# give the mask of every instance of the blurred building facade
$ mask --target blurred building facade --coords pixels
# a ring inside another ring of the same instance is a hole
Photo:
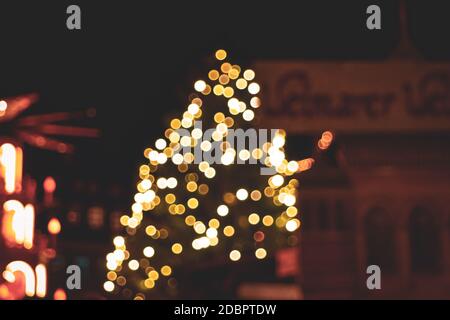
[[[333,130],[336,139],[332,149],[319,155],[316,167],[301,177],[300,203],[302,226],[300,252],[301,283],[306,299],[363,299],[370,298],[393,299],[450,299],[450,205],[448,199],[450,188],[450,152],[448,140],[450,133],[450,64],[422,61],[407,40],[405,19],[403,19],[403,37],[392,59],[379,62],[357,62],[263,61],[255,65],[264,78],[263,87],[268,93],[265,99],[267,106],[263,124],[270,127],[279,126],[294,134],[292,145],[308,137],[317,137],[321,130]],[[378,265],[381,269],[381,290],[369,290],[365,282],[369,276],[366,272],[368,265]]]
[[[302,281],[306,298],[316,299],[331,298],[450,298],[450,254],[449,249],[450,241],[449,206],[447,198],[450,190],[449,176],[450,172],[448,147],[435,137],[413,139],[406,137],[365,137],[340,139],[338,149],[340,170],[346,173],[348,180],[339,186],[327,187],[328,183],[336,174],[329,168],[318,168],[304,182],[305,187],[311,181],[320,180],[322,187],[305,188],[302,193],[303,224],[301,249]],[[367,266],[375,264],[381,267],[381,290],[367,290]]]

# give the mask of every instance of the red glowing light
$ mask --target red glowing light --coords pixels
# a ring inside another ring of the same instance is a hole
[[[43,183],[43,185],[45,192],[49,193],[53,193],[55,191],[56,187],[56,182],[54,178],[50,176],[48,177],[46,177]]]

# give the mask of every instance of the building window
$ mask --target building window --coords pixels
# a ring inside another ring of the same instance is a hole
[[[343,203],[345,202],[341,200],[337,200],[335,206],[335,226],[337,231],[347,231],[351,226],[350,217],[351,213],[349,208]]]
[[[422,207],[417,207],[412,210],[410,218],[409,228],[411,263],[411,268],[413,272],[420,273],[434,273],[439,271],[440,263],[440,252],[441,248],[439,238],[440,233],[439,230],[435,215],[429,211]]]
[[[319,230],[326,230],[330,229],[330,213],[329,208],[327,204],[324,200],[321,200],[318,205],[317,213],[318,223]]]
[[[390,216],[384,208],[380,207],[374,207],[368,211],[365,221],[367,253],[367,265],[378,265],[384,273],[394,273],[396,268],[395,257],[395,242],[394,225]]]
[[[312,209],[311,202],[307,200],[303,200],[300,204],[300,208],[301,216],[300,218],[302,222],[302,230],[306,231],[310,231],[312,228],[313,219],[312,218],[313,211]]]

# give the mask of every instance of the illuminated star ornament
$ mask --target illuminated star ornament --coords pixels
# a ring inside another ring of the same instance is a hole
[[[41,149],[45,149],[62,153],[71,153],[74,149],[73,145],[62,140],[57,136],[88,137],[98,137],[98,129],[79,127],[59,124],[60,122],[94,116],[95,110],[89,110],[86,112],[58,112],[54,113],[37,115],[21,116],[23,112],[31,107],[38,99],[38,94],[27,94],[15,97],[0,99],[0,136],[7,136]]]
[[[285,155],[285,131],[277,128],[270,140],[258,145],[233,143],[231,136],[232,131],[252,132],[256,113],[263,104],[258,96],[261,89],[254,71],[228,62],[226,50],[217,50],[215,56],[218,66],[207,73],[207,77],[195,81],[193,85],[195,92],[189,96],[186,109],[181,117],[172,119],[162,138],[156,140],[154,147],[145,149],[144,154],[146,162],[139,167],[139,180],[136,193],[129,212],[119,219],[124,228],[124,234],[116,236],[113,240],[114,249],[106,256],[107,278],[104,283],[104,291],[121,295],[122,298],[143,299],[179,297],[190,290],[197,290],[201,283],[190,280],[192,270],[207,270],[210,266],[234,263],[238,261],[258,261],[273,255],[278,248],[297,246],[298,238],[296,232],[300,226],[299,212],[296,207],[299,182],[296,175],[311,168],[314,162],[313,158],[289,161]],[[317,144],[323,150],[329,147],[333,139],[332,132],[325,132]],[[213,149],[220,160],[215,162],[205,160]],[[272,170],[269,175],[261,175],[262,167]],[[194,151],[181,152],[189,148]],[[253,159],[258,165],[250,164]]]

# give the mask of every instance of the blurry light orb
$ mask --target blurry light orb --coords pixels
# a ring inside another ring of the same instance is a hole
[[[232,250],[229,255],[230,259],[233,261],[238,261],[241,257],[241,253],[237,250]]]
[[[217,229],[213,228],[208,228],[206,231],[206,236],[211,239],[217,237],[218,231],[217,233]]]
[[[161,274],[165,276],[169,276],[172,272],[172,270],[170,266],[166,265],[162,267],[161,270]]]
[[[56,290],[55,291],[53,297],[54,300],[67,300],[67,295],[65,291],[63,289],[59,288]]]
[[[225,50],[221,49],[220,49],[216,51],[215,55],[217,60],[224,60],[226,58],[227,54]]]
[[[258,259],[262,259],[266,257],[267,255],[267,253],[265,249],[263,248],[259,248],[255,251],[255,255]]]
[[[8,106],[6,101],[2,100],[0,100],[0,112],[5,112]]]
[[[242,201],[247,199],[248,197],[248,191],[245,189],[242,188],[240,189],[236,192],[236,197],[240,200]]]
[[[205,90],[206,89],[206,85],[205,81],[201,80],[197,80],[199,81],[196,81],[194,85],[194,89],[199,92],[201,92]]]
[[[166,140],[159,138],[161,139],[156,140],[155,145],[156,148],[160,150],[163,150],[167,145],[167,144]]]
[[[51,218],[49,222],[48,223],[48,230],[50,234],[55,235],[60,233],[61,229],[61,225],[58,219],[56,218]]]
[[[285,227],[287,231],[292,232],[298,229],[300,225],[300,224],[299,220],[295,219],[292,219],[287,222]]]
[[[235,231],[233,227],[231,226],[226,226],[223,230],[223,232],[225,236],[230,237],[234,235]]]
[[[55,191],[56,187],[56,182],[54,178],[49,176],[50,177],[46,177],[43,183],[44,190],[48,193],[53,193]]]
[[[198,221],[194,223],[194,228],[195,232],[199,234],[203,234],[206,230],[206,227],[202,222]]]
[[[229,212],[229,210],[227,206],[222,204],[223,205],[221,205],[217,208],[217,212],[219,216],[226,216]]]
[[[244,110],[243,116],[242,114],[244,120],[248,121],[252,121],[254,118],[254,112],[251,110],[246,110],[245,112]]]
[[[172,189],[176,187],[177,185],[177,179],[173,177],[171,177],[167,179],[167,186]]]
[[[129,269],[134,271],[137,270],[139,267],[139,262],[137,260],[133,259],[134,260],[130,260],[128,264],[128,267],[131,268]]]
[[[250,224],[255,225],[259,223],[260,219],[259,215],[255,213],[253,213],[249,215],[248,220]]]
[[[245,70],[243,74],[245,79],[248,81],[249,81],[253,80],[255,76],[255,72],[253,70],[249,69],[247,70]]]
[[[254,82],[252,83],[250,83],[248,87],[248,90],[250,94],[255,94],[259,93],[260,89],[260,87],[258,83]]]
[[[122,247],[125,243],[125,239],[121,236],[116,236],[113,240],[114,245],[117,247]]]
[[[183,248],[181,244],[177,243],[176,243],[172,245],[172,249],[171,247],[173,253],[176,254],[180,254],[182,252]]]
[[[155,251],[152,246],[148,246],[143,249],[143,254],[147,257],[149,258],[154,256],[155,252]]]
[[[112,292],[113,291],[115,286],[113,282],[111,281],[106,281],[103,286],[105,291],[110,292]]]
[[[284,178],[280,175],[276,175],[271,178],[271,180],[272,184],[276,187],[280,187],[284,182]]]

